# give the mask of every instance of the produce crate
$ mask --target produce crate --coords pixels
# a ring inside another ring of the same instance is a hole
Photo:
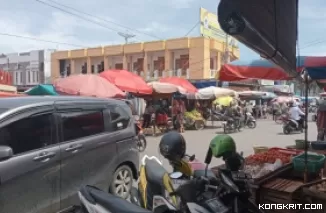
[[[324,168],[325,161],[325,157],[324,155],[314,154],[309,154],[308,152],[308,159],[307,168],[308,172],[313,173],[319,173],[322,168]],[[294,157],[293,160],[294,169],[297,171],[299,171],[304,172],[305,168],[305,166],[304,153],[298,156]]]
[[[319,213],[326,213],[326,192],[322,192],[318,190],[309,188],[314,185],[316,185],[325,182],[326,182],[325,178],[321,180],[318,180],[304,185],[302,188],[301,203],[306,204],[306,203],[311,204],[322,204],[323,206],[323,208],[322,209],[310,210],[305,210],[305,212],[310,213],[316,212]]]
[[[276,178],[274,179],[269,181],[261,186],[260,191],[260,196],[259,203],[262,204],[296,204],[296,203],[300,204],[301,200],[301,192],[300,188],[303,184],[304,183],[300,181],[296,181],[282,178]],[[301,211],[297,209],[278,209],[266,210],[265,208],[264,212],[267,213],[272,213],[276,212],[281,213],[296,213]]]
[[[293,164],[291,163],[289,163],[277,169],[272,172],[268,173],[268,174],[261,177],[252,179],[250,182],[254,185],[259,185],[263,184],[272,179],[276,177],[278,177],[285,173],[286,173],[292,170],[293,168]]]
[[[255,203],[258,204],[263,202],[260,202],[260,193],[261,185],[269,181],[274,178],[278,177],[290,172],[293,168],[292,162],[291,164],[288,164],[266,175],[256,179],[250,179],[248,182],[250,189],[252,195],[250,199]],[[223,168],[226,166],[224,164],[214,167],[211,168],[211,169],[216,176],[218,176],[218,170],[219,168]]]

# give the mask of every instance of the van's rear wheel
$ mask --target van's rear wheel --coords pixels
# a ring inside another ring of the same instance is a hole
[[[133,176],[132,171],[130,167],[126,165],[122,165],[124,166],[121,166],[115,171],[110,187],[109,191],[114,195],[118,196],[124,199],[126,199],[129,197],[133,182]]]

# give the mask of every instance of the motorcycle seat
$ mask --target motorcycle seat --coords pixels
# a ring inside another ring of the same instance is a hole
[[[167,174],[167,172],[164,167],[155,160],[151,159],[147,159],[145,165],[146,177],[147,181],[156,185],[163,185],[163,179],[165,174]]]
[[[105,192],[92,186],[84,186],[80,191],[80,192],[90,203],[95,204],[93,205],[98,204],[104,208],[111,212],[124,213],[151,213],[151,211],[141,208],[141,207],[131,203],[126,200],[121,198]]]
[[[205,177],[205,170],[196,170],[193,172],[193,176],[196,177]],[[216,175],[212,172],[213,171],[209,169],[208,171],[207,169],[207,178],[212,179],[216,178]]]

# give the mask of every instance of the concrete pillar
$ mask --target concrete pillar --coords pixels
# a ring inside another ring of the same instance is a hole
[[[109,65],[109,60],[107,56],[105,56],[103,57],[104,65],[104,71],[108,70],[109,68],[110,70]]]
[[[168,71],[173,69],[173,61],[174,59],[172,51],[171,51],[167,49],[166,48],[164,57],[165,59],[165,70]]]
[[[52,59],[51,62],[51,82],[53,83],[55,79],[59,78],[60,76],[60,69],[59,60],[55,59]]]
[[[149,71],[148,68],[148,61],[149,63],[148,58],[148,53],[146,52],[144,52],[144,56],[143,65],[144,71],[143,69],[144,73],[145,80],[148,80],[146,79],[147,73]]]
[[[128,68],[128,60],[126,55],[124,53],[123,58],[123,69],[127,70]]]
[[[221,52],[217,52],[216,59],[215,58],[216,62],[216,70],[218,70],[219,71],[222,65],[222,53]]]
[[[190,79],[205,79],[210,78],[211,75],[210,70],[210,60],[211,56],[210,49],[210,40],[206,38],[202,37],[198,37],[196,38],[192,38],[191,41],[191,46],[189,49],[189,75]]]
[[[87,74],[91,74],[91,68],[92,64],[91,57],[87,57]]]
[[[76,73],[75,61],[76,60],[72,59],[70,61],[70,71],[71,73],[70,74],[72,75]]]

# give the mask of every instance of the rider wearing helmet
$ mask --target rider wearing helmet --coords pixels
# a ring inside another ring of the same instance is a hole
[[[165,158],[170,161],[176,161],[180,160],[185,156],[186,152],[186,143],[184,138],[183,135],[176,131],[171,131],[165,134],[164,134],[160,141],[159,148],[160,154]]]
[[[305,115],[302,111],[297,105],[294,101],[291,100],[289,103],[289,111],[290,119],[291,119],[295,120],[298,124],[299,125],[298,127],[302,128],[303,126],[303,116]]]
[[[225,162],[226,167],[232,171],[238,171],[242,165],[244,160],[243,157],[236,152],[236,146],[235,142],[231,136],[227,135],[217,135],[212,139],[210,144],[210,148],[214,157],[218,158],[222,157]]]

